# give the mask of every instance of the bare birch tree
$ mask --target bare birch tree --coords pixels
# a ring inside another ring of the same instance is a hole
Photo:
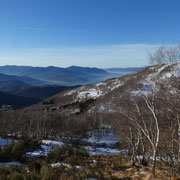
[[[165,46],[163,45],[148,54],[149,63],[152,65],[157,64],[169,62],[175,62],[180,61],[180,44],[176,44],[178,45]]]
[[[155,175],[156,161],[157,152],[159,143],[160,136],[159,119],[158,120],[159,112],[156,106],[156,94],[154,90],[152,90],[152,93],[148,95],[143,95],[135,100],[135,99],[131,100],[131,102],[133,106],[128,109],[119,112],[124,116],[121,116],[121,118],[125,118],[129,121],[130,127],[130,135],[128,139],[128,140],[131,145],[133,153],[132,156],[134,158],[133,154],[137,154],[138,147],[141,143],[141,147],[143,150],[145,141],[144,142],[144,138],[148,144],[145,145],[148,146],[151,158],[152,158],[152,170],[154,175]],[[145,156],[143,156],[147,158],[146,161],[151,159]],[[133,138],[134,140],[135,138],[135,144],[134,142]],[[133,132],[132,130],[133,127]]]

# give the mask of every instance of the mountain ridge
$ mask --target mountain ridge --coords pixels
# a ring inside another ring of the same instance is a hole
[[[69,86],[76,85],[83,85],[93,83],[97,83],[107,79],[110,78],[119,76],[124,75],[131,72],[129,69],[127,73],[124,70],[123,74],[120,74],[110,73],[102,69],[94,67],[95,68],[76,66],[72,66],[65,68],[57,67],[53,66],[43,67],[21,66],[11,65],[6,65],[8,66],[0,66],[0,73],[8,74],[10,75],[27,76],[41,81],[45,81],[44,84],[53,84]]]
[[[59,93],[63,91],[68,89],[72,89],[80,86],[76,85],[78,86],[67,86],[49,85],[35,86],[15,81],[16,82],[11,81],[7,81],[9,82],[0,82],[0,91],[19,96],[33,98],[41,99],[42,100]],[[9,83],[10,82],[10,85]]]
[[[21,81],[23,83],[35,85],[39,84],[37,85],[42,84],[46,82],[41,81],[41,80],[26,76],[11,75],[7,75],[7,74],[0,73],[0,82],[5,81],[12,80]]]
[[[139,95],[142,93],[148,93],[155,84],[155,81],[163,82],[165,80],[170,83],[171,77],[175,76],[178,78],[180,75],[180,63],[168,63],[166,64],[161,64],[153,66],[147,67],[141,71],[134,74],[130,74],[122,77],[116,78],[112,78],[102,82],[95,84],[90,84],[71,90],[67,90],[63,92],[49,98],[38,104],[33,107],[30,107],[29,110],[38,109],[40,110],[45,109],[51,109],[53,106],[53,110],[57,113],[62,114],[68,116],[75,114],[84,112],[89,113],[109,113],[116,112],[118,108],[118,104],[127,94],[135,96]],[[81,108],[84,107],[84,109]]]
[[[40,102],[40,99],[32,98],[24,97],[15,95],[0,91],[0,107],[4,105],[10,105],[13,109],[17,109],[32,105],[37,103]]]

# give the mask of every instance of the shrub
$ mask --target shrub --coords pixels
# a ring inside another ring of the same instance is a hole
[[[27,140],[20,140],[12,144],[4,146],[5,147],[1,148],[0,154],[0,158],[2,162],[13,161],[20,161],[20,162],[24,160],[25,158],[25,154],[29,151],[31,151],[40,147],[39,143],[37,141]]]
[[[63,161],[68,155],[69,157],[68,153],[69,155],[69,149],[68,151],[69,147],[70,146],[65,146],[65,145],[61,147],[58,147],[54,150],[49,153],[48,158],[50,161],[54,162]]]
[[[76,148],[72,146],[68,145],[65,145],[61,147],[57,147],[56,149],[49,153],[48,157],[49,161],[56,162],[60,162],[65,160],[66,159],[71,160],[69,159],[76,158],[76,159],[79,158],[88,157],[89,155],[89,154],[85,148],[81,146],[79,146]]]
[[[28,166],[30,171],[32,171],[30,172],[40,173],[41,166],[40,162],[36,160],[32,160],[29,164]]]
[[[9,180],[24,180],[24,176],[21,174],[17,172],[16,172],[12,174],[11,174],[8,179]]]
[[[41,168],[41,179],[44,180],[50,180],[50,172],[47,166],[45,166]]]
[[[10,171],[6,168],[0,168],[0,179],[2,180],[6,180],[8,175],[9,173],[10,175]]]
[[[34,173],[29,173],[25,175],[25,180],[41,180],[41,177],[35,173],[33,172]]]
[[[79,104],[80,112],[85,112],[83,111],[87,110],[88,106],[96,100],[93,99],[89,99],[84,102],[80,102]]]
[[[76,148],[75,155],[77,157],[81,157],[81,158],[85,157],[89,157],[89,153],[88,152],[84,147],[80,146]]]

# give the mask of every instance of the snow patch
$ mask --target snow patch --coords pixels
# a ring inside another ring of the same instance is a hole
[[[103,93],[100,89],[90,88],[89,90],[78,92],[77,98],[80,99],[92,98],[95,99],[103,95]]]
[[[75,90],[72,90],[68,91],[68,92],[64,94],[64,96],[69,95],[71,95],[75,93],[77,91]]]
[[[18,162],[7,162],[3,163],[0,163],[0,166],[10,166],[11,165],[20,166],[22,165]]]
[[[33,157],[44,156],[44,155],[43,151],[39,150],[38,150],[31,152],[27,152],[26,155],[28,157]]]
[[[99,144],[100,145],[111,146],[111,147],[118,142],[120,137],[114,133],[114,129],[113,131],[112,127],[108,128],[107,128],[95,131],[92,133],[87,141],[87,142],[92,144],[93,145]]]
[[[123,85],[124,83],[124,82],[118,79],[115,79],[111,86],[111,90],[113,90]]]
[[[94,148],[90,146],[87,146],[85,147],[88,152],[89,150],[90,155],[103,155],[101,154],[106,155],[124,155],[128,153],[128,151],[126,150],[121,150],[110,148]]]
[[[64,166],[68,168],[71,168],[71,165],[61,162],[57,162],[59,163],[54,163],[50,165],[53,167],[55,167]]]
[[[65,143],[59,142],[61,141],[47,140],[42,140],[42,144],[54,147],[59,146],[61,146]]]
[[[43,156],[47,156],[48,153],[52,151],[53,147],[52,149],[52,146],[47,145],[43,145],[42,143],[41,148],[40,150],[36,150],[32,152],[27,152],[26,155],[28,157],[36,157]]]
[[[69,164],[61,162],[57,162],[59,163],[54,163],[50,165],[53,167],[55,167],[64,166],[68,168],[73,168],[73,165],[72,167],[70,164]],[[83,169],[83,167],[81,166],[74,166],[74,169],[75,168],[79,169]]]
[[[106,82],[102,82],[95,85],[98,87],[101,86],[106,86],[108,84]]]
[[[0,146],[4,146],[10,144],[11,144],[15,141],[12,139],[5,139],[0,137]]]

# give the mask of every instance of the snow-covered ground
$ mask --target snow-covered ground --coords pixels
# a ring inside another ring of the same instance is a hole
[[[90,86],[83,86],[73,90],[67,91],[69,92],[64,93],[64,96],[68,96],[73,95],[73,101],[76,102],[80,102],[86,99],[96,99],[102,96],[103,96],[108,93],[108,92],[113,90],[123,85],[124,83],[124,81],[118,79],[118,78],[114,78],[110,80],[109,83],[105,82],[101,82],[93,85],[89,87]]]
[[[95,99],[103,95],[103,93],[100,89],[90,88],[92,89],[85,90],[78,93],[77,98],[81,100],[82,99],[88,98],[89,99],[90,98]]]
[[[82,140],[80,144],[82,145],[89,151],[90,155],[102,154],[107,155],[114,155],[123,154],[127,152],[121,150],[115,149],[115,146],[118,141],[119,141],[119,136],[113,132],[115,131],[110,127],[112,126],[104,126],[103,128],[92,132],[89,132],[89,136],[91,136],[87,139]],[[35,157],[33,158],[40,156],[47,156],[47,154],[57,147],[61,146],[66,143],[70,143],[70,140],[67,138],[57,138],[53,140],[47,139],[42,141],[41,149],[37,149],[37,150],[31,152],[27,152],[26,155],[28,157]],[[9,144],[13,142],[13,140],[8,139],[4,139],[0,138],[0,144],[3,145]]]
[[[146,85],[150,85],[154,87],[155,87],[156,81],[159,80],[164,80],[169,78],[173,76],[178,77],[180,77],[180,63],[176,63],[173,62],[169,63],[161,64],[161,66],[162,67],[158,68],[155,66],[154,66],[148,69],[155,71],[154,72],[147,75],[145,77],[141,82],[143,84],[146,86]],[[169,70],[165,71],[163,71],[167,68],[171,68]]]
[[[7,162],[3,163],[0,163],[0,166],[6,166],[13,165],[20,166],[22,165],[18,162]]]
[[[41,149],[30,152],[27,152],[26,155],[28,157],[34,157],[43,156],[47,156],[48,153],[52,151],[52,149],[53,149],[58,146],[60,146],[60,143],[58,142],[54,143],[57,145],[55,146],[53,146],[53,142],[55,141],[50,142],[52,141],[48,140],[49,144],[47,145],[42,144],[41,147]],[[45,142],[46,142],[46,140],[42,140]]]
[[[79,169],[83,169],[83,167],[81,166],[75,166],[73,167],[69,164],[61,162],[57,162],[59,163],[54,163],[50,165],[53,167],[55,167],[64,166],[68,168],[74,168]]]
[[[13,143],[13,140],[11,139],[4,139],[0,137],[0,146],[3,146]]]
[[[120,150],[112,148],[105,147],[103,148],[94,148],[91,146],[86,146],[85,145],[86,151],[87,149],[91,156],[92,155],[123,155],[129,153],[125,150]]]
[[[99,146],[97,145],[101,146],[112,147],[119,141],[119,136],[116,134],[115,134],[114,130],[110,127],[111,128],[102,129],[94,131],[86,141],[87,142],[92,144],[92,146],[96,145]]]
[[[42,144],[49,146],[55,147],[58,146],[62,146],[63,144],[63,142],[54,140],[42,140]]]
[[[114,132],[110,125],[108,128],[106,128],[99,130],[91,132],[89,132],[90,136],[88,139],[85,139],[80,142],[81,146],[82,145],[89,151],[90,155],[101,154],[103,154],[108,155],[106,154],[113,155],[121,154],[125,153],[121,151],[116,149],[115,148],[116,143],[119,141],[119,137],[118,135],[114,133]],[[67,138],[57,138],[53,140],[42,140],[42,144],[41,147],[42,149],[31,152],[28,152],[26,155],[29,157],[46,156],[51,150],[57,148],[55,147],[61,146],[66,143],[70,143],[70,140]]]

